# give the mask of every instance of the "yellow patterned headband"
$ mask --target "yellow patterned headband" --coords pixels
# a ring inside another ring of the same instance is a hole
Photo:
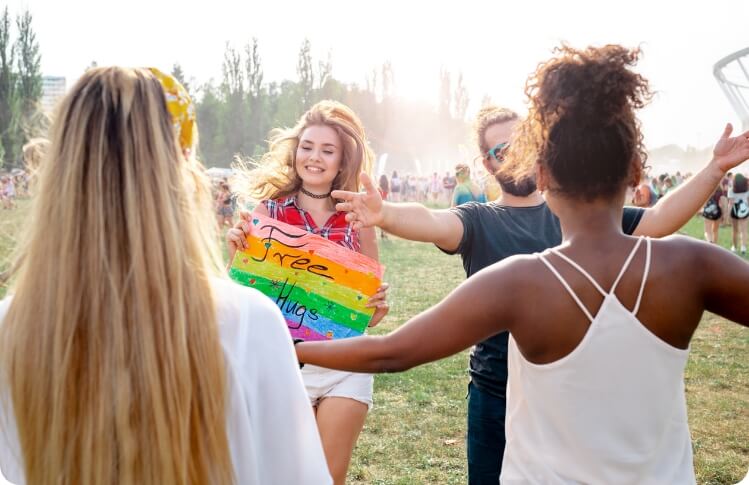
[[[181,83],[172,76],[164,73],[155,68],[148,68],[160,82],[164,90],[168,109],[172,117],[175,131],[178,137],[181,148],[187,153],[192,152],[194,144],[197,138],[197,128],[195,110],[193,103],[188,93]]]

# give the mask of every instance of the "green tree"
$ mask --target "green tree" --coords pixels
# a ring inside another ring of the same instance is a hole
[[[172,66],[171,75],[181,84],[190,95],[192,98],[192,93],[190,87],[190,83],[187,81],[186,76],[180,64],[176,63]]]
[[[314,79],[314,75],[311,54],[311,48],[309,40],[305,38],[299,51],[297,65],[297,72],[299,79],[299,85],[303,110],[306,110],[310,107],[313,101]]]
[[[5,160],[13,161],[17,143],[18,116],[17,107],[18,101],[16,77],[13,68],[15,61],[15,46],[10,40],[10,30],[11,26],[9,10],[6,6],[0,19],[0,142],[3,146],[3,157],[0,161],[1,168]]]
[[[18,37],[16,42],[17,62],[17,87],[20,104],[20,121],[25,139],[40,135],[43,115],[40,105],[42,94],[41,58],[39,45],[32,27],[32,14],[27,10],[23,15],[19,16],[16,20],[18,31]]]
[[[222,66],[223,81],[222,82],[222,90],[225,95],[244,92],[244,76],[242,68],[241,54],[228,43],[225,46],[224,58]]]
[[[468,91],[463,81],[463,77],[462,73],[459,73],[453,97],[453,115],[456,120],[460,121],[464,120],[469,102],[469,98]]]
[[[318,90],[323,90],[326,84],[332,77],[332,51],[329,50],[327,57],[325,61],[319,61],[318,66]]]
[[[225,142],[223,130],[223,113],[224,105],[219,96],[219,94],[210,81],[201,88],[202,98],[196,105],[196,112],[199,134],[199,157],[206,166],[228,166],[226,162],[227,156],[224,152],[225,146]]]
[[[265,81],[257,39],[253,38],[239,54],[227,44],[223,65],[223,81],[217,86],[210,82],[200,88],[201,99],[196,103],[201,137],[200,155],[207,165],[225,167],[230,165],[236,152],[257,159],[268,148],[265,141],[270,129],[293,126],[305,110],[319,98],[339,100],[352,108],[363,122],[368,139],[376,153],[388,153],[388,168],[411,173],[420,169],[422,173],[451,166],[463,156],[458,148],[468,140],[468,125],[464,119],[468,96],[462,76],[458,75],[455,85],[447,68],[441,70],[440,98],[436,117],[434,106],[428,103],[404,100],[397,97],[392,63],[388,62],[367,72],[365,88],[334,79],[330,52],[325,62],[313,63],[309,41],[305,40],[299,52],[297,67],[297,80]],[[420,160],[422,164],[415,164],[414,159]]]
[[[372,94],[376,97],[378,92],[378,72],[376,68],[373,68],[366,78],[366,86],[365,91],[366,91]]]
[[[382,66],[381,82],[382,94],[382,98],[384,99],[392,97],[394,93],[395,81],[394,73],[391,61],[386,61]]]
[[[223,69],[223,79],[221,87],[224,105],[223,114],[223,120],[225,149],[221,159],[215,161],[222,166],[226,166],[231,163],[235,155],[248,153],[252,151],[248,141],[248,133],[247,126],[248,112],[245,100],[245,85],[244,66],[240,52],[227,44],[224,56]]]
[[[305,110],[303,102],[303,93],[300,84],[288,80],[282,82],[278,88],[276,108],[271,124],[274,127],[286,127],[293,126],[301,115]]]
[[[451,76],[448,70],[441,68],[440,73],[440,83],[438,103],[438,110],[441,118],[446,119],[450,117],[451,113]]]
[[[246,59],[245,60],[245,74],[248,85],[248,94],[252,97],[258,98],[261,92],[264,73],[263,72],[258,43],[258,39],[253,37],[251,45],[248,43],[245,48]]]
[[[245,145],[248,155],[254,155],[257,151],[258,146],[262,145],[264,137],[269,129],[269,112],[264,107],[264,99],[265,95],[262,82],[264,76],[257,38],[253,38],[251,43],[248,43],[245,47],[245,77],[247,81],[247,104],[249,112],[248,131],[248,139]]]

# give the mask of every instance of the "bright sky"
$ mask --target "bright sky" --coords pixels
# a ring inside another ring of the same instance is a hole
[[[739,130],[739,121],[712,75],[713,64],[722,57],[749,46],[749,0],[694,2],[630,0],[623,2],[568,0],[517,2],[463,0],[438,6],[435,1],[383,0],[364,2],[355,0],[313,1],[282,0],[246,1],[213,0],[200,2],[147,0],[5,0],[13,15],[27,8],[31,11],[41,47],[43,74],[67,76],[69,86],[94,59],[99,65],[156,66],[168,71],[178,61],[188,75],[202,82],[212,78],[219,80],[225,42],[241,47],[253,37],[258,37],[266,80],[295,79],[297,54],[304,37],[310,38],[314,58],[323,59],[331,49],[335,78],[364,85],[366,74],[389,59],[393,64],[397,94],[436,103],[440,68],[463,73],[471,98],[469,116],[474,114],[486,93],[496,102],[524,112],[523,85],[529,73],[563,40],[575,46],[621,43],[628,46],[641,45],[645,54],[638,67],[660,94],[641,114],[648,147],[674,143],[702,148],[713,144],[728,120]]]

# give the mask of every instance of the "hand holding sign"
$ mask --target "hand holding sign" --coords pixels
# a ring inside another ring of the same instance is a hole
[[[250,213],[245,211],[239,211],[239,221],[231,228],[227,231],[226,238],[228,249],[229,262],[233,261],[235,253],[239,250],[245,250],[249,248],[248,238],[251,233],[251,226],[250,222],[252,217]]]
[[[383,267],[373,260],[294,226],[254,213],[240,222],[242,235],[249,232],[245,242],[235,241],[234,245],[238,248],[231,265],[230,276],[237,282],[257,289],[274,300],[284,315],[293,337],[306,340],[319,340],[340,338],[361,335],[376,313],[381,318],[388,310],[384,302],[387,286],[380,283]],[[249,224],[249,231],[245,230],[243,224]],[[239,236],[235,231],[231,237]]]
[[[389,305],[387,302],[387,291],[389,288],[389,283],[383,283],[376,293],[370,297],[366,305],[367,308],[375,308],[375,311],[369,324],[369,327],[374,327],[386,316],[389,311]]]

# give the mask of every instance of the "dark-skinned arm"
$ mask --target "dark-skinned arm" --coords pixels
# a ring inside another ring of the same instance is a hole
[[[699,276],[695,279],[702,283],[706,310],[745,326],[749,327],[749,273],[749,263],[735,254],[717,246],[695,241],[694,244],[699,246],[696,251],[697,256],[695,261]]]
[[[438,304],[416,316],[396,330],[384,336],[368,336],[332,341],[302,342],[297,345],[297,355],[300,361],[328,368],[357,372],[377,373],[402,371],[455,354],[501,331],[510,329],[513,318],[513,310],[521,292],[515,276],[526,273],[518,270],[518,264],[528,264],[529,257],[518,258],[510,258],[481,271],[464,282]]]

